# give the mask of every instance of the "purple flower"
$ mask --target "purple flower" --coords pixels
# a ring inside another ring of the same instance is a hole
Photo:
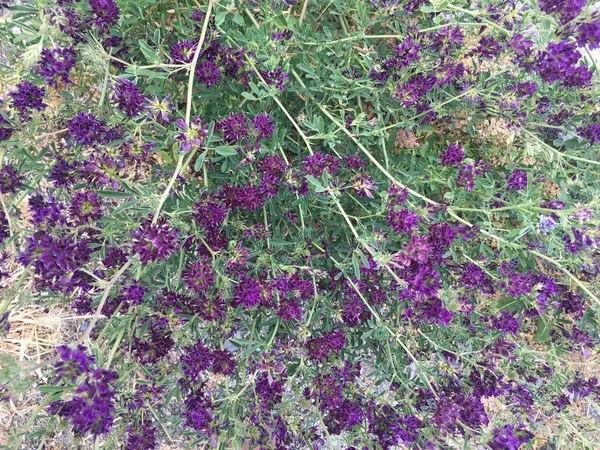
[[[81,112],[72,118],[68,126],[69,132],[75,143],[85,146],[91,146],[98,143],[105,143],[107,130],[105,121],[96,119],[92,113],[85,113]]]
[[[165,318],[159,318],[155,316],[149,316],[150,323],[146,329],[143,336],[139,338],[134,336],[132,344],[133,354],[139,359],[142,364],[153,364],[166,357],[175,344],[168,326],[168,320]]]
[[[56,87],[59,81],[65,83],[70,83],[69,75],[71,70],[76,65],[76,55],[75,50],[71,47],[66,48],[42,49],[41,58],[35,68],[36,73],[37,73],[46,79],[50,85]]]
[[[416,213],[412,211],[405,209],[401,209],[397,211],[392,210],[388,210],[387,219],[388,226],[397,234],[405,233],[409,233],[417,229],[418,229],[418,225],[419,219]]]
[[[16,168],[10,165],[5,165],[0,171],[0,193],[5,194],[11,194],[16,192],[22,187],[23,183],[22,184],[23,177],[21,176]]]
[[[547,14],[557,16],[560,24],[564,24],[576,18],[582,11],[586,4],[586,0],[538,0],[538,4],[541,10]]]
[[[170,116],[175,109],[171,101],[171,95],[169,94],[165,97],[160,100],[156,94],[152,100],[148,99],[146,101],[145,108],[148,112],[150,116],[154,118],[157,122],[163,125],[168,125],[170,121]]]
[[[579,24],[577,28],[577,42],[580,47],[583,47],[587,45],[590,50],[600,47],[600,21],[597,20],[590,23],[586,22]]]
[[[508,189],[517,190],[525,189],[527,186],[527,172],[517,169],[510,174],[510,175],[506,177],[507,185]]]
[[[149,101],[146,97],[142,95],[141,90],[137,85],[130,81],[125,79],[118,79],[116,84],[114,87],[113,97],[118,109],[125,113],[127,118],[133,118],[137,116],[145,109],[145,104]]]
[[[187,269],[183,272],[182,279],[187,288],[197,294],[207,294],[209,290],[214,284],[214,274],[213,267],[207,256],[203,256],[198,260],[190,264]]]
[[[534,68],[544,81],[548,83],[553,83],[560,80],[566,87],[583,87],[590,83],[592,75],[586,67],[582,66],[576,66],[581,57],[576,45],[563,41],[558,43],[549,43],[546,50],[538,52]]]
[[[507,334],[516,334],[520,327],[520,319],[508,312],[502,311],[498,317],[494,317],[492,322],[494,328],[500,330],[504,336]]]
[[[230,144],[235,144],[241,139],[248,137],[247,118],[243,113],[238,114],[230,113],[228,117],[217,122],[216,130],[222,132],[224,141]]]
[[[175,121],[176,126],[183,131],[177,135],[175,139],[182,142],[180,149],[180,151],[186,153],[193,149],[196,146],[201,147],[208,133],[208,127],[202,125],[201,118],[195,117],[188,127],[182,118],[180,118]]]
[[[240,305],[247,309],[251,308],[261,303],[263,296],[262,287],[258,281],[252,278],[243,275],[238,285],[236,286],[232,303],[236,307]]]
[[[548,216],[540,215],[539,220],[538,228],[540,232],[541,233],[545,235],[549,234],[556,226],[556,222],[553,218]]]
[[[31,82],[24,80],[19,83],[16,87],[16,91],[12,91],[8,94],[12,99],[12,105],[19,113],[22,120],[26,121],[30,120],[30,116],[31,110],[38,111],[42,111],[48,106],[43,101],[45,94],[45,89],[37,87]]]
[[[284,83],[289,79],[289,73],[283,73],[281,67],[279,67],[274,71],[261,71],[260,74],[265,80],[268,85],[275,86],[281,91],[284,91],[285,89]]]
[[[187,64],[191,63],[193,59],[195,49],[197,45],[187,40],[183,40],[178,42],[172,46],[170,50],[170,54],[171,58],[174,63]]]
[[[594,210],[590,208],[584,208],[577,211],[570,216],[574,219],[577,220],[584,222],[591,220],[594,214]]]
[[[219,84],[222,78],[220,67],[218,64],[213,61],[209,60],[205,60],[196,66],[196,71],[195,75],[198,82],[204,84],[208,89]]]
[[[292,39],[293,34],[292,30],[286,29],[285,31],[281,32],[280,31],[276,32],[272,32],[271,36],[273,40],[279,41]]]
[[[233,374],[236,366],[236,362],[233,358],[233,354],[227,350],[215,350],[211,353],[213,354],[212,371],[216,374],[229,375]]]
[[[71,237],[55,237],[46,231],[38,231],[26,240],[26,248],[16,259],[24,266],[32,264],[38,285],[59,292],[71,292],[76,286],[77,279],[74,272],[85,265],[90,258],[89,240],[83,239],[76,241]]]
[[[183,373],[190,382],[196,381],[202,372],[206,371],[213,365],[214,356],[208,347],[204,346],[199,340],[196,344],[183,348],[184,353],[181,357],[181,369]]]
[[[130,424],[127,428],[128,435],[125,447],[126,450],[152,450],[156,449],[158,444],[156,436],[156,428],[146,418],[146,422],[137,428]]]
[[[79,224],[83,224],[97,220],[102,217],[102,205],[98,196],[94,191],[85,191],[83,192],[75,192],[71,198],[71,205],[69,209],[72,218]]]
[[[488,170],[488,166],[482,161],[478,161],[473,164],[467,164],[462,166],[457,177],[457,185],[462,187],[468,192],[472,191],[475,185],[475,178],[480,175],[484,173]]]
[[[512,425],[508,424],[501,429],[494,429],[493,439],[487,445],[494,450],[518,450],[523,445],[531,441],[534,437],[534,434],[525,429],[524,425],[519,424],[516,428]]]
[[[463,147],[457,144],[449,144],[446,150],[440,153],[440,162],[442,166],[449,166],[453,165],[459,167],[462,162],[464,158],[464,151]]]
[[[320,178],[325,170],[327,170],[328,174],[333,175],[337,174],[339,170],[340,161],[332,155],[315,152],[314,154],[305,158],[303,162],[304,164],[303,171],[316,178]]]
[[[266,139],[270,139],[274,132],[274,128],[270,114],[262,114],[254,117],[250,121],[255,131],[256,136],[258,140]]]
[[[594,144],[600,142],[600,124],[592,124],[585,127],[578,128],[578,133],[584,138],[589,141],[590,144]]]
[[[13,130],[12,126],[11,125],[6,119],[1,111],[0,112],[0,142],[7,140],[12,136]]]
[[[482,57],[487,59],[491,59],[495,58],[499,54],[502,49],[498,41],[491,37],[485,36],[480,39],[479,44],[475,52],[479,53]]]
[[[109,28],[118,22],[120,15],[120,10],[115,1],[113,0],[89,0],[89,4],[93,14],[95,14],[94,23],[102,32],[108,31]]]
[[[57,347],[57,348],[61,361],[54,364],[55,371],[57,375],[55,383],[57,383],[64,378],[73,383],[80,375],[89,373],[93,364],[95,364],[95,360],[93,356],[88,356],[86,346],[78,345],[74,350],[65,345]]]
[[[187,397],[184,403],[184,410],[181,415],[185,418],[185,425],[201,433],[207,433],[213,420],[211,412],[212,404],[203,392],[195,392]]]
[[[579,252],[588,248],[593,245],[593,241],[590,236],[586,234],[587,229],[585,227],[580,230],[573,227],[572,226],[571,231],[573,236],[565,235],[562,240],[565,242],[565,251],[567,251],[574,255],[579,253]]]
[[[192,214],[193,219],[206,231],[215,230],[223,224],[228,212],[228,210],[220,201],[211,199],[210,197],[204,197],[195,204],[193,213]]]
[[[162,218],[155,224],[148,220],[140,226],[138,230],[132,233],[133,241],[132,250],[139,255],[142,262],[146,264],[150,262],[167,259],[176,249],[178,242],[179,232],[174,228],[167,224],[166,219]]]
[[[89,433],[95,436],[109,433],[114,419],[114,401],[115,397],[114,384],[118,377],[116,372],[100,369],[96,369],[91,372],[91,367],[95,362],[92,356],[86,356],[86,348],[80,345],[74,351],[65,346],[60,346],[58,350],[62,361],[56,364],[57,372],[64,377],[68,377],[72,382],[81,374],[87,374],[85,382],[77,388],[71,400],[67,401],[60,400],[50,403],[48,409],[50,413],[71,421],[73,433],[77,436],[84,436]]]
[[[352,182],[352,187],[357,193],[361,197],[367,197],[373,199],[374,197],[372,192],[377,189],[377,187],[373,180],[370,176],[358,175]]]
[[[323,334],[322,337],[309,339],[306,344],[308,352],[310,358],[318,362],[324,362],[332,352],[339,354],[344,346],[345,344],[345,338],[344,333],[340,330],[333,330]]]

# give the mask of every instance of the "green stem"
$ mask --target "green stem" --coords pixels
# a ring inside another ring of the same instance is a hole
[[[600,165],[600,161],[596,161],[583,158],[561,152],[553,147],[546,143],[534,134],[528,130],[522,129],[526,134],[534,139],[539,143],[548,149],[552,152],[562,157],[565,157],[570,159],[595,165]]]
[[[101,95],[99,102],[99,107],[101,108],[104,104],[108,88],[108,83],[110,75],[110,64],[107,60],[106,66],[105,73]]]
[[[82,339],[82,342],[89,340],[92,331],[99,318],[104,305],[108,298],[110,294],[112,288],[118,280],[129,267],[133,263],[133,259],[129,259],[113,276],[108,282],[104,290],[100,301],[92,319]]]
[[[188,79],[185,118],[185,122],[188,127],[190,126],[192,105],[194,78],[197,62],[205,39],[209,21],[211,16],[214,0],[209,0],[208,7],[205,17],[199,41],[195,51],[193,59],[190,65],[190,71]],[[160,215],[161,210],[164,205],[177,178],[180,174],[183,167],[184,159],[184,154],[180,154],[178,160],[176,168],[167,187],[161,196],[159,203],[155,211],[152,221],[153,224],[156,223]]]

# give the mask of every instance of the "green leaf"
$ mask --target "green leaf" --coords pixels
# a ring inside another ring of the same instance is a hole
[[[534,342],[539,343],[545,342],[549,340],[549,334],[551,325],[549,320],[543,316],[540,316],[536,323],[536,330],[533,339]]]
[[[117,199],[128,198],[132,197],[132,194],[126,192],[110,191],[97,190],[96,192],[100,197],[109,198],[113,198]]]
[[[220,11],[216,14],[215,19],[215,23],[216,27],[218,27],[224,23],[225,19],[229,12],[226,10],[222,11]]]
[[[321,182],[314,177],[310,175],[307,175],[306,177],[310,183],[314,186],[315,186],[315,191],[318,192],[322,192],[326,191],[326,189],[321,183]]]
[[[500,311],[515,312],[519,312],[525,309],[525,304],[520,298],[516,298],[507,296],[500,298],[497,302],[497,306]]]
[[[195,162],[194,167],[194,171],[197,172],[202,168],[206,155],[207,152],[205,150],[203,153],[198,156]]]
[[[241,93],[242,97],[247,98],[247,99],[255,101],[259,99],[250,93],[248,92],[243,92]]]
[[[234,156],[238,154],[238,153],[234,147],[228,146],[221,146],[215,148],[215,152],[220,155],[225,157],[230,156]]]
[[[246,24],[242,15],[238,13],[237,15],[236,13],[232,21],[238,25],[243,26]]]
[[[148,45],[145,41],[141,40],[139,40],[140,49],[141,51],[144,55],[148,62],[152,64],[160,64],[160,59],[157,53],[151,48]]]

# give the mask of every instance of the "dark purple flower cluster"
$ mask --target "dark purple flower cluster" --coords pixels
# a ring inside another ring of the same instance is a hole
[[[89,247],[90,239],[81,239],[77,242],[71,237],[56,237],[45,231],[37,231],[27,239],[26,249],[16,258],[24,266],[32,265],[37,278],[37,282],[42,286],[58,291],[72,291],[79,279],[77,270],[89,261],[91,251]]]
[[[419,435],[419,431],[424,425],[422,421],[414,416],[404,416],[395,411],[392,407],[386,405],[377,410],[369,406],[367,415],[369,422],[369,432],[376,436],[382,450],[389,450],[399,445],[408,446],[415,444]]]
[[[600,20],[596,20],[591,22],[584,22],[578,25],[577,30],[577,42],[580,47],[587,46],[591,50],[600,47]]]
[[[189,152],[195,147],[201,147],[208,134],[208,127],[202,124],[201,118],[195,117],[188,126],[183,119],[180,118],[175,121],[176,126],[182,130],[176,137],[175,139],[181,142],[180,150],[185,153]]]
[[[320,337],[311,338],[307,341],[306,345],[310,358],[318,362],[322,362],[326,361],[332,352],[336,354],[340,353],[345,344],[345,337],[342,330],[337,329],[326,332]]]
[[[118,136],[114,133],[118,133],[118,129],[111,129],[107,127],[106,122],[98,119],[91,113],[85,113],[81,112],[72,118],[68,125],[68,130],[71,137],[76,144],[86,146],[92,146],[98,144],[106,144],[113,140],[117,140]]]
[[[128,435],[125,447],[126,450],[152,450],[156,449],[158,445],[156,433],[156,429],[150,421],[149,420],[137,427],[130,425],[127,428]]]
[[[204,84],[208,88],[214,87],[220,83],[222,79],[222,75],[220,66],[213,60],[205,60],[200,62],[196,68],[195,76],[199,83]]]
[[[597,124],[592,124],[578,129],[578,133],[584,138],[589,141],[590,144],[595,144],[600,142],[600,124],[596,123]]]
[[[170,332],[167,318],[159,318],[156,316],[150,316],[147,321],[148,325],[143,327],[145,329],[143,337],[134,337],[132,344],[133,354],[139,359],[142,364],[153,364],[166,356],[175,344]]]
[[[15,91],[11,91],[9,95],[12,99],[12,105],[18,112],[23,121],[27,121],[31,119],[31,111],[42,111],[48,106],[43,102],[46,91],[42,88],[40,88],[28,81],[24,80],[17,85]]]
[[[102,205],[98,194],[92,191],[84,191],[82,192],[76,192],[72,195],[69,210],[72,219],[79,225],[95,221],[102,217]]]
[[[132,118],[137,117],[145,108],[145,104],[149,101],[146,97],[142,95],[141,89],[134,83],[128,80],[119,78],[114,86],[113,99],[118,109],[125,113],[127,118]]]
[[[116,24],[120,17],[120,10],[115,1],[116,0],[89,0],[89,4],[94,17],[93,21],[96,27],[102,32],[107,32],[109,28]]]
[[[72,383],[75,382],[80,375],[89,373],[93,364],[95,364],[95,358],[87,354],[87,348],[79,344],[74,350],[65,345],[57,347],[57,349],[61,361],[54,364],[54,366],[57,377],[55,382],[57,383],[64,378]]]
[[[527,188],[527,174],[524,170],[515,169],[511,174],[506,177],[507,184],[507,188],[513,190],[521,190]]]
[[[43,49],[42,51],[40,60],[37,64],[35,70],[38,74],[45,78],[50,85],[56,87],[59,82],[65,83],[70,83],[69,75],[72,68],[75,67],[76,61],[76,55],[75,50],[71,47],[65,47],[67,48]]]
[[[48,409],[51,414],[70,420],[74,434],[81,437],[89,434],[96,436],[109,433],[113,424],[115,408],[115,395],[114,384],[118,377],[118,373],[98,368],[93,370],[94,358],[86,354],[87,349],[82,345],[71,351],[66,345],[58,348],[61,361],[55,365],[58,377],[57,382],[66,377],[73,383],[78,376],[85,375],[85,381],[75,389],[75,394],[72,399],[67,401],[61,400],[50,403]]]
[[[276,86],[278,90],[283,91],[285,90],[285,83],[289,78],[289,74],[283,72],[281,67],[277,67],[274,71],[261,71],[260,73],[263,78],[267,84],[272,86]]]
[[[178,243],[179,233],[176,229],[168,225],[165,218],[158,220],[158,223],[153,223],[149,220],[142,224],[138,230],[132,233],[133,241],[132,247],[133,251],[139,255],[141,260],[144,264],[166,259],[175,251]]]
[[[538,0],[539,8],[545,13],[549,15],[553,15],[558,17],[559,23],[564,24],[576,18],[582,11],[586,4],[586,0]]]
[[[494,434],[492,439],[487,445],[494,450],[518,450],[525,444],[529,443],[534,437],[533,433],[527,430],[524,425],[520,424],[516,427],[509,424],[500,429],[494,429]]]
[[[393,230],[396,234],[409,233],[418,229],[419,217],[415,212],[407,209],[394,210],[389,207],[386,219],[387,219],[388,227]]]
[[[457,177],[457,185],[462,187],[468,192],[472,191],[475,186],[475,178],[483,174],[489,170],[488,165],[481,161],[478,161],[473,164],[466,164],[461,167],[459,173]]]
[[[566,87],[575,87],[580,88],[586,86],[591,82],[592,74],[584,65],[577,65],[581,57],[576,45],[564,41],[557,43],[550,43],[545,51],[539,51],[537,55],[535,66],[536,71],[545,82],[552,83],[559,81]]]
[[[0,193],[5,194],[11,194],[16,192],[22,187],[23,183],[22,184],[23,177],[19,173],[17,169],[11,165],[4,165],[0,170]]]
[[[442,166],[449,166],[453,165],[459,167],[462,162],[464,158],[464,151],[463,147],[457,144],[449,144],[446,150],[440,153],[440,162]]]
[[[0,111],[0,142],[8,140],[12,135],[13,131],[13,129],[11,125],[8,121],[4,116],[2,111]],[[2,104],[0,101],[0,105]]]
[[[187,40],[183,40],[178,42],[172,46],[169,53],[173,63],[180,64],[188,64],[192,62],[196,46],[197,45]]]
[[[206,256],[202,256],[196,261],[192,262],[182,274],[182,279],[186,287],[196,294],[206,295],[213,286],[214,285],[215,277],[213,266],[211,260]]]
[[[213,420],[212,413],[212,403],[209,398],[204,392],[198,391],[188,395],[184,403],[184,409],[182,416],[185,420],[185,425],[203,434],[207,434],[211,426]]]
[[[181,358],[181,369],[186,378],[186,380],[193,383],[199,378],[202,373],[211,369],[213,373],[225,375],[230,375],[235,371],[236,363],[233,358],[233,354],[227,350],[211,350],[199,341],[196,344],[183,348],[184,353]]]
[[[563,242],[565,242],[565,251],[567,251],[574,255],[588,248],[594,246],[595,242],[587,233],[586,235],[587,230],[585,227],[580,230],[573,227],[572,226],[571,231],[572,237],[566,234],[563,238]]]
[[[232,303],[234,307],[241,306],[247,309],[254,307],[265,301],[263,286],[256,279],[243,275],[235,289]]]
[[[315,296],[314,286],[311,280],[303,280],[299,272],[294,273],[296,274],[285,275],[280,278],[273,281],[273,285],[279,294],[278,299],[277,316],[288,323],[292,318],[300,321],[302,317],[302,303],[307,300]]]

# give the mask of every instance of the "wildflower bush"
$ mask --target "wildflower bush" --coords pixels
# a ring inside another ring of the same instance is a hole
[[[60,435],[71,440],[61,448],[153,449],[169,444],[171,448],[380,449],[405,448],[599,448],[594,417],[600,384],[594,373],[598,334],[600,123],[598,68],[592,52],[600,46],[600,17],[584,0],[499,1],[401,0],[207,0],[39,0],[4,8],[0,132],[0,173],[3,298],[2,337],[10,333],[11,315],[27,304],[68,306],[85,319],[72,342],[60,342],[53,356],[35,364],[2,355],[0,378],[3,403],[37,392],[37,407],[8,432],[7,448],[44,448]]]

